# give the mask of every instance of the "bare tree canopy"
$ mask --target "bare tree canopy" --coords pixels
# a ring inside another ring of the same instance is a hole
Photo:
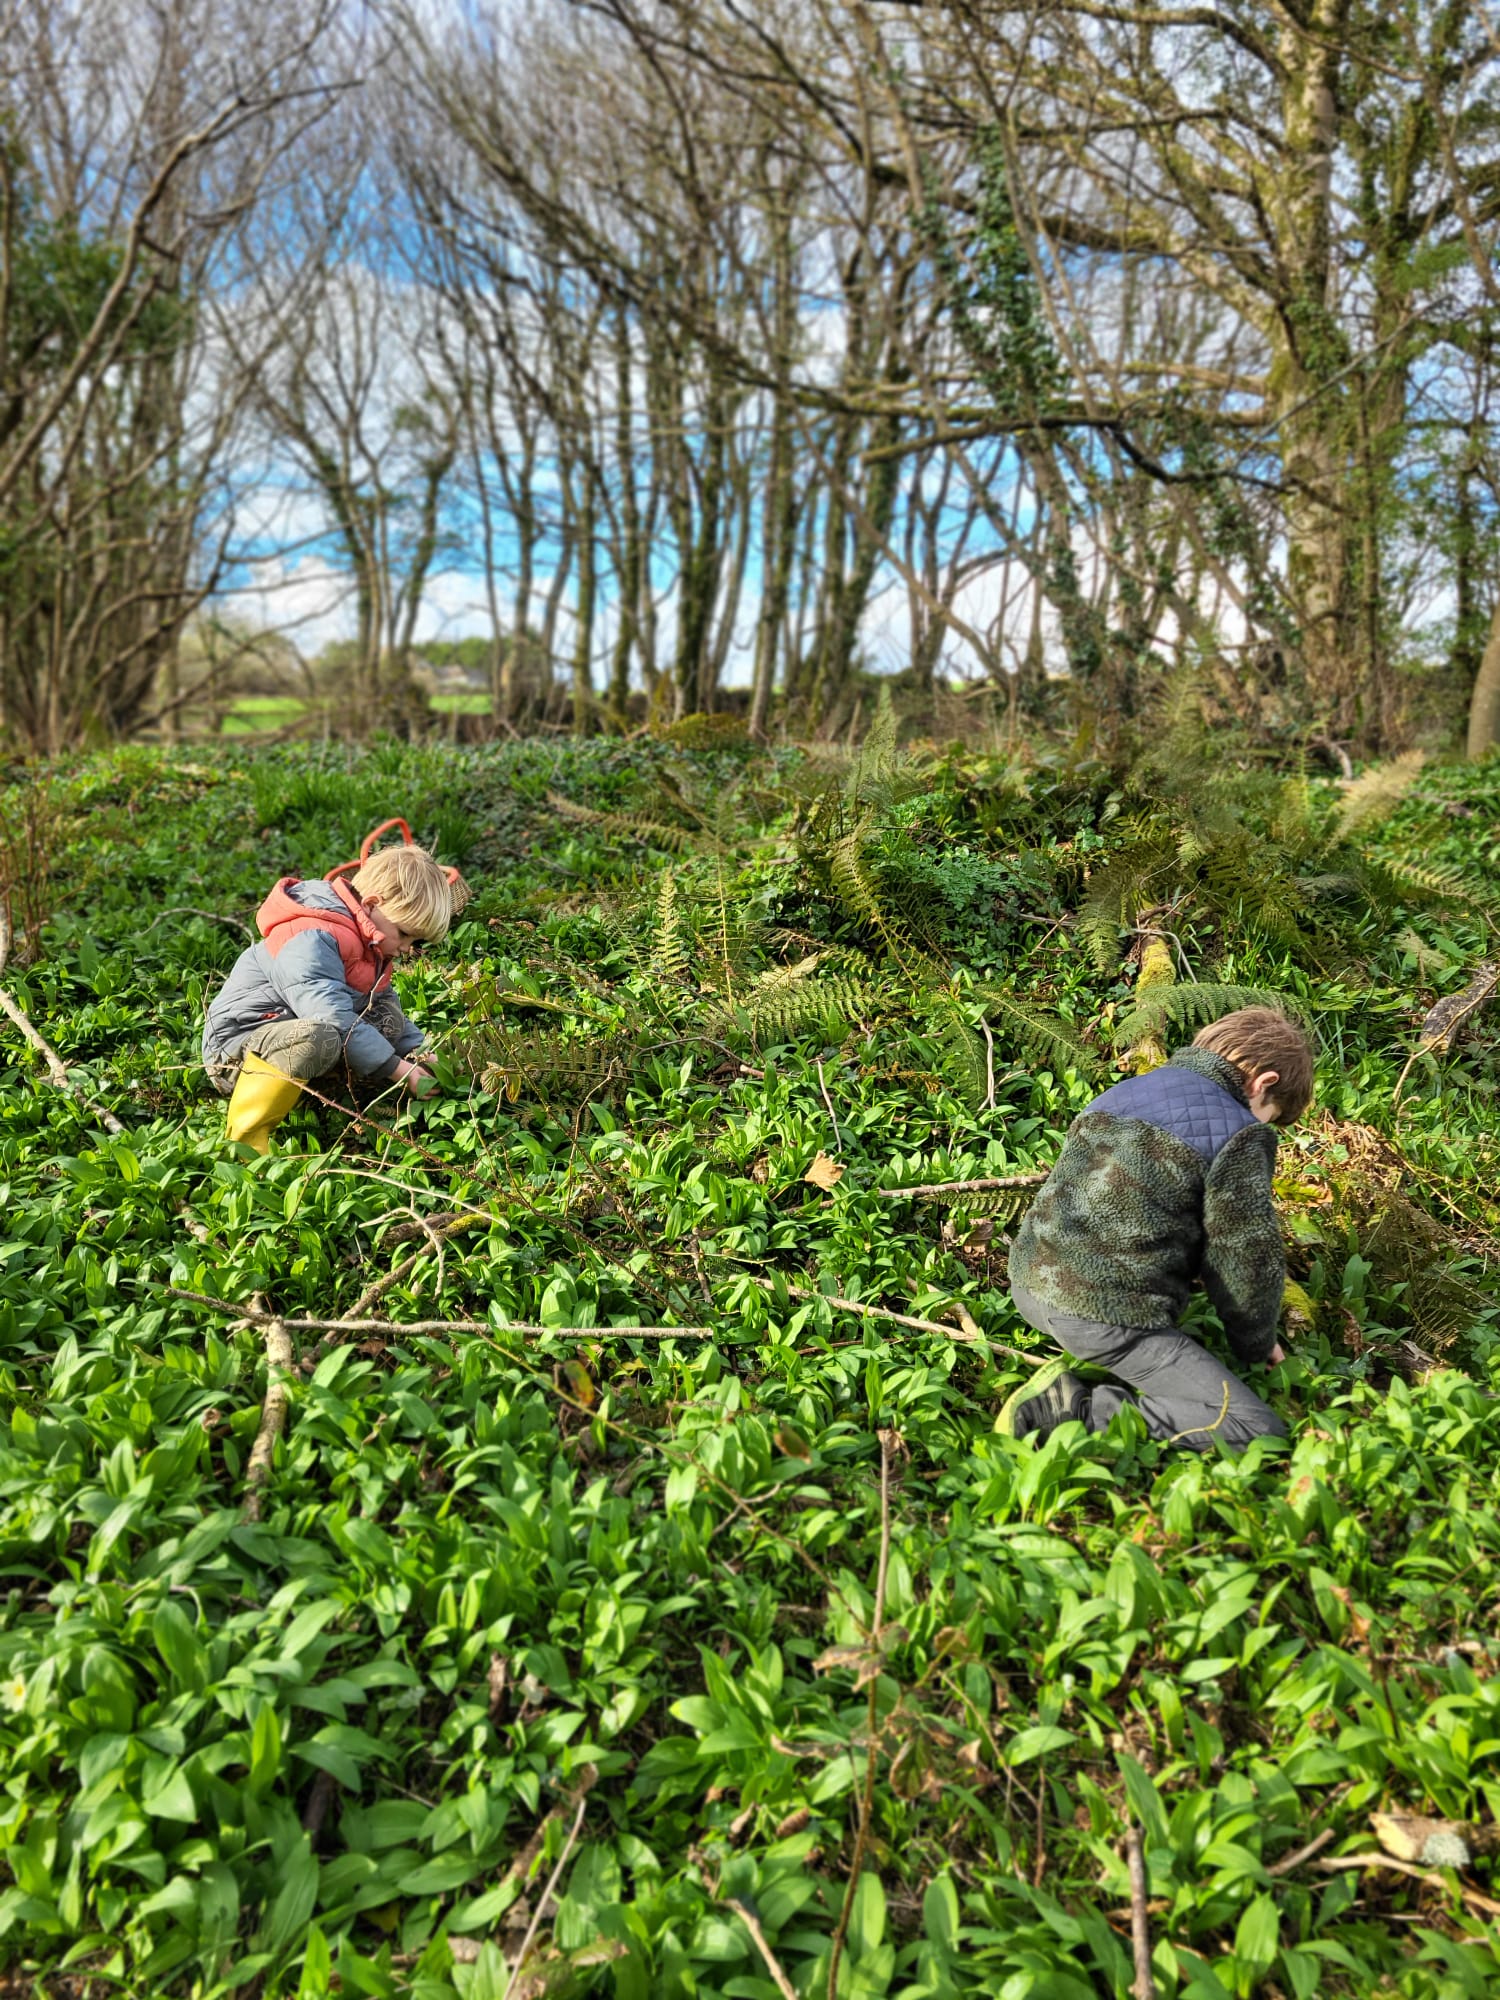
[[[740,705],[751,729],[842,730],[878,675],[990,687],[1027,712],[1129,729],[1169,677],[1190,671],[1219,706],[1271,738],[1373,747],[1440,730],[1493,742],[1498,478],[1491,441],[1500,39],[1478,0],[1376,7],[1365,0],[1143,7],[1065,0],[1039,10],[968,1],[592,0],[586,5],[397,6],[351,33],[354,9],[30,0],[8,20],[0,177],[0,648],[4,729],[36,749],[151,725],[175,708],[182,627],[263,562],[309,553],[348,589],[340,721],[403,726],[413,663],[459,578],[497,724],[614,727]]]

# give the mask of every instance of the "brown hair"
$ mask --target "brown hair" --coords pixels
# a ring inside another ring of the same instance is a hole
[[[1199,1030],[1192,1045],[1214,1052],[1241,1070],[1247,1084],[1257,1075],[1274,1070],[1279,1080],[1269,1094],[1278,1108],[1277,1124],[1290,1124],[1303,1114],[1313,1098],[1314,1055],[1309,1036],[1299,1024],[1274,1008],[1252,1007],[1235,1011]]]

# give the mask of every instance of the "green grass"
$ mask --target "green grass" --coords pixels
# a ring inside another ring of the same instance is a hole
[[[60,1092],[12,1035],[0,1075],[0,1379],[12,1417],[0,1449],[1,1954],[18,1993],[496,2000],[534,1917],[524,1992],[640,2000],[778,2000],[746,1909],[797,1995],[823,2000],[837,1934],[843,2000],[1126,2000],[1132,1989],[1126,1827],[1144,1843],[1156,1990],[1166,2000],[1468,2000],[1497,1991],[1495,1827],[1500,1820],[1500,1385],[1493,1272],[1478,1255],[1497,1230],[1493,1042],[1418,1067],[1397,1119],[1391,1093],[1431,994],[1462,989],[1486,936],[1472,912],[1338,903],[1298,951],[1270,942],[1205,871],[1179,885],[1178,942],[1198,976],[1286,992],[1320,1033],[1320,1109],[1285,1145],[1279,1188],[1300,1292],[1288,1363],[1255,1379],[1289,1419],[1292,1440],[1199,1459],[1151,1441],[1130,1414],[1100,1439],[1068,1427],[1040,1448],[994,1435],[994,1412],[1024,1373],[1005,1350],[1040,1347],[1004,1291],[1010,1193],[959,1207],[886,1199],[880,1189],[1041,1169],[1112,1065],[1112,1023],[1132,1001],[1134,966],[1071,923],[1100,867],[1127,850],[1117,773],[1049,762],[812,770],[797,758],[601,742],[101,756],[0,797],[4,818],[41,814],[52,868],[12,885],[19,933],[44,916],[5,984],[70,1066],[79,1095]],[[278,873],[319,873],[398,811],[478,892],[448,940],[401,969],[402,1001],[437,1037],[447,1089],[419,1107],[388,1097],[364,1125],[312,1103],[292,1112],[267,1162],[235,1160],[194,1054],[204,1006],[244,942],[237,929]],[[1379,834],[1384,849],[1493,881],[1500,767],[1432,774]],[[248,1471],[268,1385],[266,1331],[246,1310],[335,1319],[398,1269],[372,1307],[385,1332],[296,1331],[287,1423],[253,1516]],[[1467,1826],[1473,1859],[1430,1880],[1361,1867],[1378,1810],[1422,1812]],[[926,1328],[846,1313],[827,1294],[907,1314]],[[664,1341],[632,1335],[642,1323],[707,1330]],[[958,1337],[960,1305],[994,1349]]]
[[[307,712],[308,703],[298,698],[278,696],[246,696],[238,699],[225,715],[220,732],[224,736],[253,735],[279,730],[297,721]],[[490,697],[485,691],[434,695],[429,702],[433,712],[440,715],[463,714],[486,715],[491,709]]]
[[[271,696],[246,696],[238,699],[224,717],[220,733],[227,736],[255,734],[282,729],[297,721],[306,713],[307,703],[295,697]]]
[[[491,698],[488,692],[470,692],[432,695],[430,705],[435,712],[443,714],[489,714],[491,710]]]

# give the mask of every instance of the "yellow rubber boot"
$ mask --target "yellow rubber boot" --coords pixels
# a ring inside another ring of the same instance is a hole
[[[270,1134],[296,1104],[301,1094],[301,1083],[287,1077],[253,1053],[246,1053],[227,1110],[227,1136],[230,1141],[245,1144],[264,1156],[270,1149]]]

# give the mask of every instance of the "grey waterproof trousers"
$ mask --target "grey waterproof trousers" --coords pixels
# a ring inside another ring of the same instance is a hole
[[[1052,1310],[1019,1285],[1012,1285],[1012,1298],[1018,1312],[1031,1326],[1053,1339],[1069,1356],[1104,1368],[1128,1388],[1107,1384],[1092,1386],[1080,1415],[1089,1432],[1102,1432],[1119,1409],[1132,1402],[1140,1410],[1150,1435],[1195,1450],[1211,1451],[1216,1440],[1237,1451],[1257,1436],[1286,1436],[1286,1426],[1273,1410],[1194,1339],[1178,1329],[1144,1329],[1077,1318]]]
[[[232,1094],[245,1053],[253,1053],[290,1078],[316,1084],[330,1097],[349,1085],[363,1102],[389,1087],[389,1079],[377,1076],[350,1078],[342,1061],[342,1042],[338,1029],[322,1023],[293,1018],[270,1022],[252,1032],[228,1060],[210,1066],[207,1073],[215,1089],[224,1097]],[[365,1011],[365,1018],[390,1039],[408,1026],[392,996],[376,994]]]

